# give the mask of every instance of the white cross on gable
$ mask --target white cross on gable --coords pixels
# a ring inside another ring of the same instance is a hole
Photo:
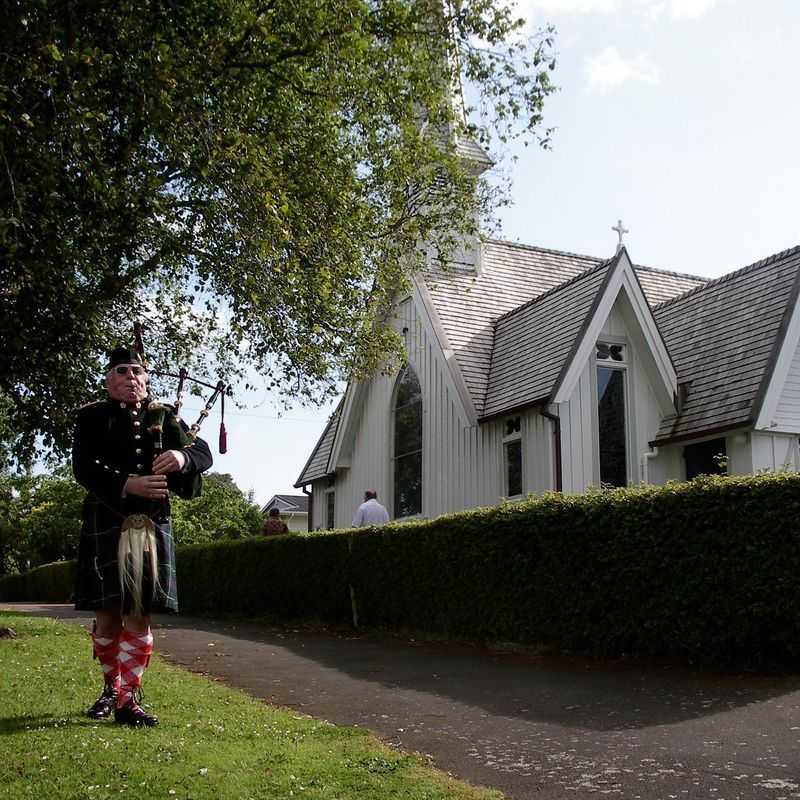
[[[629,230],[623,226],[622,220],[619,219],[617,225],[612,227],[611,230],[617,232],[619,239],[618,244],[617,242],[616,252],[618,252],[622,249],[623,245],[623,235],[629,232]]]

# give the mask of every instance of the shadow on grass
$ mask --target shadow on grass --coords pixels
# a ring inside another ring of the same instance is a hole
[[[155,622],[159,652],[173,662],[263,697],[273,697],[280,677],[292,691],[280,697],[278,703],[330,715],[335,712],[327,707],[320,710],[320,697],[339,698],[338,703],[331,701],[345,724],[360,722],[351,712],[364,704],[364,695],[378,699],[388,708],[393,708],[395,694],[406,690],[481,710],[499,718],[560,725],[595,731],[629,730],[681,723],[747,707],[756,708],[778,697],[793,713],[800,708],[800,673],[728,673],[691,669],[674,662],[642,659],[608,660],[558,654],[532,655],[499,652],[451,642],[423,642],[371,633],[347,633],[330,630],[306,630],[290,623],[266,625],[228,619],[159,616]],[[30,605],[31,612],[87,624],[87,614],[63,605]],[[356,682],[345,700],[342,675]],[[264,667],[277,657],[269,670]]]
[[[24,715],[12,717],[0,717],[0,735],[7,735],[27,731],[63,728],[90,727],[103,723],[86,717],[67,717],[42,714],[37,715]]]

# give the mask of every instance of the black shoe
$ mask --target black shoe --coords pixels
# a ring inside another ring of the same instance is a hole
[[[135,701],[133,700],[123,706],[115,708],[114,714],[115,722],[133,727],[155,727],[158,723],[158,718],[145,712],[143,708]]]
[[[112,683],[106,683],[102,693],[91,707],[87,710],[86,715],[91,718],[96,719],[104,719],[110,717],[116,707],[118,692]]]

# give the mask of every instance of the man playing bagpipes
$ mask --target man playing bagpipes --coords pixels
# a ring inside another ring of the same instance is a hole
[[[107,399],[84,406],[78,413],[72,452],[73,470],[77,481],[89,491],[83,505],[74,608],[95,611],[96,619],[92,635],[95,655],[103,669],[105,684],[102,694],[86,713],[94,719],[114,716],[116,722],[137,727],[157,725],[157,719],[140,706],[140,683],[154,646],[149,620],[153,612],[176,612],[178,608],[173,535],[171,530],[169,492],[187,500],[201,494],[201,473],[213,465],[209,446],[179,419],[174,408],[150,399],[146,366],[139,351],[120,347],[110,353],[106,377]]]

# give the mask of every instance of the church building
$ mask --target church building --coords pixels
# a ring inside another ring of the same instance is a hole
[[[800,468],[800,313],[798,306],[800,247],[782,252],[713,280],[634,264],[622,243],[611,260],[493,240],[473,241],[444,269],[432,268],[414,277],[412,291],[398,300],[392,322],[405,341],[408,363],[398,374],[351,383],[295,484],[311,494],[310,529],[348,527],[366,489],[375,489],[393,519],[426,518],[549,491],[576,493],[595,487],[626,486],[690,479],[704,473],[744,474]]]

